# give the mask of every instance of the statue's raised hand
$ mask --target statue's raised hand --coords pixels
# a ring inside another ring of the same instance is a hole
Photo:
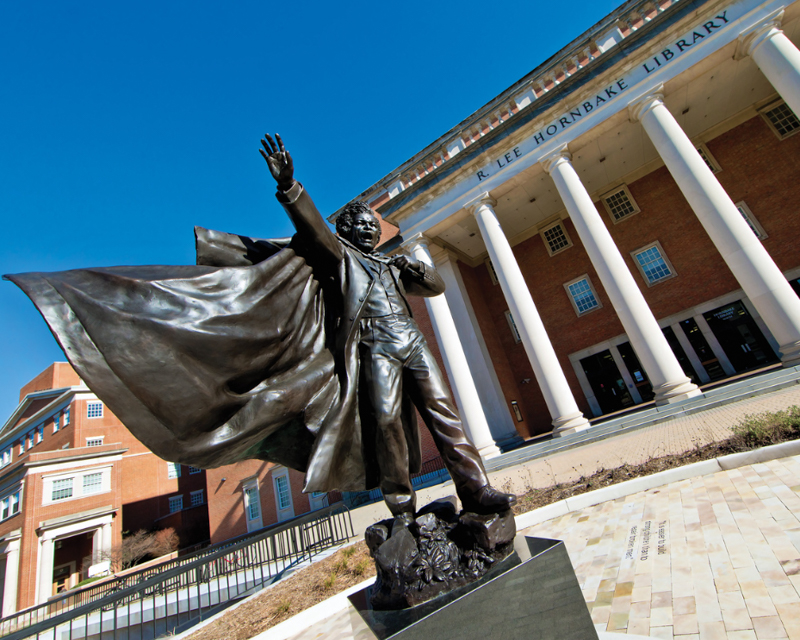
[[[276,143],[269,134],[265,134],[265,138],[261,140],[262,147],[259,151],[266,161],[273,177],[276,181],[279,189],[283,191],[287,191],[294,185],[293,170],[293,162],[289,153],[285,150],[284,145],[279,135],[275,134]]]

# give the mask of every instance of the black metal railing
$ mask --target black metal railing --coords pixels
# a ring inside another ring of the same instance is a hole
[[[344,505],[338,504],[300,517],[268,529],[202,550],[187,558],[181,558],[99,585],[103,591],[90,588],[67,594],[0,620],[0,636],[6,640],[57,638],[61,640],[85,639],[90,640],[151,640],[199,621],[250,592],[265,586],[285,569],[328,548],[345,542],[355,536],[350,514]]]

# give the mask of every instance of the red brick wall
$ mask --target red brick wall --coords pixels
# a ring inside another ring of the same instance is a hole
[[[247,523],[245,518],[243,488],[245,482],[257,477],[262,519],[262,525],[266,527],[277,522],[277,507],[272,476],[273,463],[255,460],[247,460],[235,464],[207,470],[210,536],[213,544],[247,533]],[[304,475],[289,468],[289,478],[295,516],[308,512],[310,508],[308,495],[302,493]]]
[[[71,366],[65,362],[53,363],[53,364],[23,387],[20,391],[19,401],[21,402],[28,394],[38,391],[74,386],[81,384],[80,378]]]

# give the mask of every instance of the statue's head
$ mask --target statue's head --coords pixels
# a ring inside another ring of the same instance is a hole
[[[335,221],[337,233],[361,250],[367,253],[371,252],[378,244],[381,234],[380,223],[368,205],[362,202],[355,201],[346,205]]]

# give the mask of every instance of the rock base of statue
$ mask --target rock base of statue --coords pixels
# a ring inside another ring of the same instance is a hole
[[[483,640],[500,637],[506,640],[597,640],[598,636],[563,542],[555,540],[517,536],[512,554],[504,560],[496,562],[480,580],[456,589],[415,607],[401,610],[375,610],[370,603],[374,586],[350,595],[352,635],[359,640]]]
[[[513,513],[508,511],[499,514],[483,515],[468,512],[456,513],[454,505],[446,501],[438,501],[428,505],[420,511],[416,519],[402,517],[383,521],[369,527],[365,533],[365,539],[376,565],[377,576],[371,602],[375,610],[396,610],[415,606],[480,579],[496,564],[512,552],[516,531]]]

